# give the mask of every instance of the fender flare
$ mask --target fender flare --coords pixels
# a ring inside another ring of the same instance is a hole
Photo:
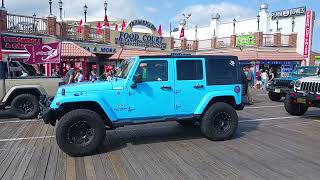
[[[47,93],[44,88],[39,85],[23,85],[19,86],[15,86],[10,89],[6,94],[2,100],[2,103],[7,103],[8,99],[10,99],[12,95],[16,92],[20,90],[35,90],[40,94],[38,95],[43,95],[47,96]]]

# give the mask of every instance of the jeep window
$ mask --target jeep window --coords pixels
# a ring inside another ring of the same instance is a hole
[[[293,70],[292,74],[298,76],[316,76],[318,71],[318,67],[297,67],[297,68]]]
[[[239,77],[240,75],[238,69],[238,62],[232,59],[228,60],[229,59],[206,59],[206,71],[207,85],[221,85],[236,84],[240,83]]]
[[[150,60],[146,61],[141,61],[135,74],[137,75],[138,74],[142,76],[142,80],[143,82],[162,81],[168,81],[168,62],[165,60]]]
[[[12,78],[24,78],[28,77],[43,76],[43,74],[39,65],[30,65],[17,61],[10,61],[9,64],[8,69],[9,73],[9,77]]]
[[[177,66],[177,80],[202,80],[203,78],[203,70],[202,61],[200,60],[177,60],[176,64]]]
[[[126,59],[128,60],[124,60],[116,70],[117,71],[116,74],[115,78],[116,77],[123,78],[125,79],[128,75],[128,74],[134,63],[134,59]]]
[[[0,60],[0,79],[5,79],[6,75],[6,71],[7,67],[6,69],[6,63],[5,62],[1,62]]]

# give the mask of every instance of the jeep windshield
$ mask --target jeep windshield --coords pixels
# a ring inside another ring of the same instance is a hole
[[[316,76],[318,71],[318,67],[297,67],[297,68],[293,70],[292,75],[295,76],[301,77],[306,76]]]
[[[121,78],[125,79],[128,75],[128,74],[134,63],[134,59],[130,58],[131,59],[127,59],[123,61],[117,69],[116,71],[116,75],[115,77]]]

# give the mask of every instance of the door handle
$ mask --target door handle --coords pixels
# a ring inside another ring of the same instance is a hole
[[[164,90],[171,90],[173,88],[170,86],[162,86],[161,89]]]
[[[204,88],[204,85],[201,85],[200,84],[192,86],[196,89]]]

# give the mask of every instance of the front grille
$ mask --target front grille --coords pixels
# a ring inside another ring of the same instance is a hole
[[[304,91],[313,92],[320,92],[320,83],[314,82],[302,82],[300,88],[300,90]]]
[[[275,80],[275,87],[278,87],[285,88],[289,86],[291,81],[289,80]]]

